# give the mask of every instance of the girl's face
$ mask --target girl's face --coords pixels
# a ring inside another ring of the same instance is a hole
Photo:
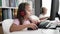
[[[30,5],[26,5],[25,8],[27,14],[26,14],[28,18],[31,14],[31,9]]]
[[[43,11],[44,11],[44,15],[45,14],[47,13],[47,9],[45,7]]]

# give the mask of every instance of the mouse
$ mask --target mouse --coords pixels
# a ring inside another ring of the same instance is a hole
[[[38,28],[35,29],[29,28],[26,30],[38,30]]]

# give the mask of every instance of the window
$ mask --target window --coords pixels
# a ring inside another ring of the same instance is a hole
[[[51,6],[51,0],[42,0],[42,7],[46,7],[47,9],[47,16],[50,16]]]
[[[59,9],[58,14],[60,14],[60,0],[59,1]]]

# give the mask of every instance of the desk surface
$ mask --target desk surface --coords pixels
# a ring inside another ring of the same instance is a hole
[[[34,30],[31,31],[26,31],[28,30],[20,31],[12,32],[9,34],[59,34],[59,30],[49,29],[39,29],[37,30],[32,31]]]

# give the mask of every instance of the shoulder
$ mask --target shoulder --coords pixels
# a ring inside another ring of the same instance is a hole
[[[19,20],[18,19],[14,19],[13,23],[17,25],[19,25]]]
[[[14,21],[18,21],[18,19],[14,19]]]
[[[19,22],[19,20],[18,19],[14,19],[14,22]]]

